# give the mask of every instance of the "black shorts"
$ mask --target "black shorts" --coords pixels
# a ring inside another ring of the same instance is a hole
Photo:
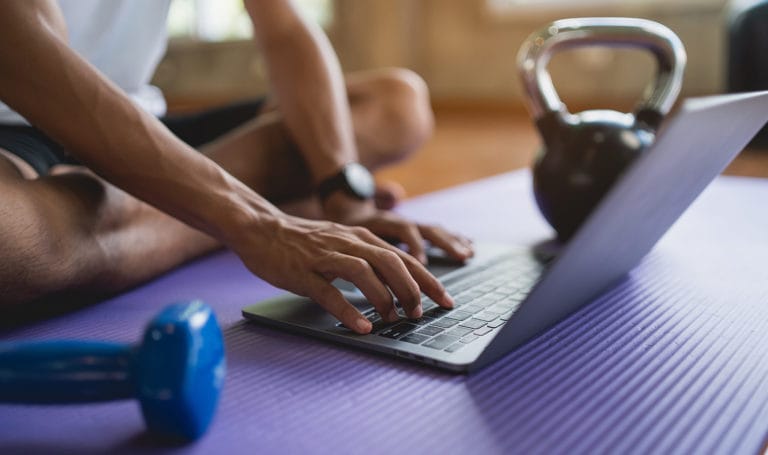
[[[256,117],[264,105],[265,98],[228,105],[192,114],[166,116],[159,118],[174,134],[189,145],[195,148],[208,143]],[[22,125],[0,125],[0,147],[12,153],[31,165],[41,175],[47,174],[52,166],[59,164],[80,164],[77,160],[61,146],[35,127]]]

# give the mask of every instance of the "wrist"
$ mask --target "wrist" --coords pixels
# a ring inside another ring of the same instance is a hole
[[[372,199],[375,193],[375,183],[372,175],[365,167],[358,163],[354,162],[350,162],[340,167],[336,172],[320,181],[315,187],[315,191],[320,199],[324,203],[330,198],[340,193],[346,195],[348,199],[368,200]]]
[[[221,197],[215,198],[215,203],[211,204],[207,210],[203,210],[207,215],[208,221],[212,228],[214,236],[227,246],[232,247],[242,242],[244,237],[269,229],[270,223],[279,223],[280,217],[285,216],[282,212],[242,183],[233,178],[227,178],[227,184],[223,185],[219,193]]]
[[[342,191],[337,191],[325,198],[321,202],[323,213],[326,219],[333,221],[342,222],[349,219],[351,215],[357,216],[361,214],[369,213],[375,211],[375,205],[373,199],[366,199],[362,200],[358,198],[349,195]]]

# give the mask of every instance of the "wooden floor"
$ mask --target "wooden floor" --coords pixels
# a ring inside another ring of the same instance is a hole
[[[489,176],[529,166],[538,147],[538,137],[526,113],[522,111],[507,110],[495,108],[436,108],[436,127],[434,136],[415,157],[403,163],[378,173],[378,178],[398,181],[403,185],[410,196],[421,194]],[[726,170],[726,174],[762,177],[768,177],[768,150],[746,150]]]

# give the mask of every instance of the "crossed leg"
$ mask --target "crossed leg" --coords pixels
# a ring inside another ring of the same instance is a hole
[[[48,296],[96,296],[116,292],[152,278],[190,259],[221,247],[217,241],[136,199],[82,167],[63,166],[55,169],[48,175],[35,177],[25,165],[0,148],[0,258],[0,303],[9,304],[28,302]],[[347,85],[356,139],[362,164],[373,170],[405,158],[418,149],[431,134],[433,122],[426,86],[418,76],[406,70],[391,69],[349,75]],[[285,210],[303,216],[317,216],[317,204],[312,200],[309,174],[278,113],[274,110],[263,114],[249,123],[202,148],[203,152],[236,177]]]

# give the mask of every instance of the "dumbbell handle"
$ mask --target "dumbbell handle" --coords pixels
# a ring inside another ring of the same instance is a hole
[[[133,367],[136,349],[129,345],[114,343],[74,341],[42,341],[38,342],[0,343],[0,402],[19,403],[69,403],[103,401],[132,398],[137,394],[133,378]]]

